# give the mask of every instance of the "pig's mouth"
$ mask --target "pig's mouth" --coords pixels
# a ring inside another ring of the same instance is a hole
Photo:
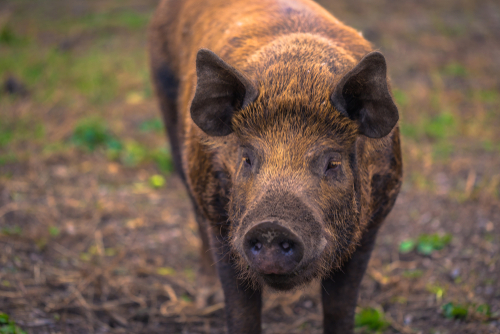
[[[295,274],[264,274],[266,275],[261,275],[261,277],[267,286],[277,290],[288,290],[292,289],[298,285],[297,279]]]
[[[295,289],[308,283],[315,279],[324,275],[323,270],[325,260],[322,256],[327,255],[323,253],[319,258],[312,259],[306,263],[303,263],[297,268],[293,272],[280,274],[271,273],[267,274],[261,273],[254,271],[254,275],[262,286],[267,286],[278,291],[286,291]]]

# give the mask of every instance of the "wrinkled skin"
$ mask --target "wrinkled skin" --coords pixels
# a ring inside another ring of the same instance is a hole
[[[290,1],[261,0],[250,3],[238,0],[229,3],[225,1],[166,0],[161,2],[150,26],[149,45],[153,81],[160,103],[178,172],[186,185],[193,202],[202,240],[200,282],[206,285],[213,284],[215,262],[225,296],[228,333],[260,333],[261,291],[266,286],[276,290],[287,290],[298,288],[314,279],[322,280],[324,333],[351,333],[359,285],[365,271],[379,226],[392,208],[400,187],[402,170],[400,153],[397,109],[392,100],[387,80],[385,59],[379,52],[371,52],[371,46],[355,31],[339,22],[316,4],[305,0]]]

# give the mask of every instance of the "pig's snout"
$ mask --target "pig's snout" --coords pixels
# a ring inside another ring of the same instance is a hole
[[[247,258],[253,268],[261,274],[277,274],[282,275],[291,273],[295,269],[302,259],[304,254],[304,244],[299,236],[287,228],[275,222],[269,221],[265,221],[251,228],[244,236],[244,250]]]

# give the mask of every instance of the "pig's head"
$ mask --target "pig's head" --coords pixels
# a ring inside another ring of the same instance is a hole
[[[256,285],[267,285],[278,290],[287,290],[322,276],[341,265],[353,252],[361,236],[360,212],[361,204],[360,182],[368,166],[360,167],[355,143],[358,137],[381,138],[389,134],[398,121],[398,112],[389,92],[384,56],[377,52],[370,53],[357,63],[352,58],[337,60],[318,59],[314,62],[303,63],[302,58],[284,55],[286,62],[278,57],[255,71],[259,72],[258,82],[253,81],[210,51],[202,49],[197,54],[197,86],[191,109],[192,120],[209,136],[231,138],[237,148],[223,154],[231,159],[222,159],[231,173],[228,211],[231,223],[229,241],[242,275]]]

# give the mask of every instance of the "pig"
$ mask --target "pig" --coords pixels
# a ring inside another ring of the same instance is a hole
[[[149,25],[148,42],[152,79],[168,135],[175,167],[186,187],[192,202],[201,240],[199,283],[205,286],[213,285],[218,274],[224,295],[227,333],[261,333],[262,289],[284,291],[297,289],[314,280],[321,281],[324,333],[352,334],[359,287],[372,251],[378,229],[394,205],[401,184],[402,168],[398,122],[399,114],[391,94],[385,57],[356,31],[340,22],[318,4],[308,0],[162,0]]]

